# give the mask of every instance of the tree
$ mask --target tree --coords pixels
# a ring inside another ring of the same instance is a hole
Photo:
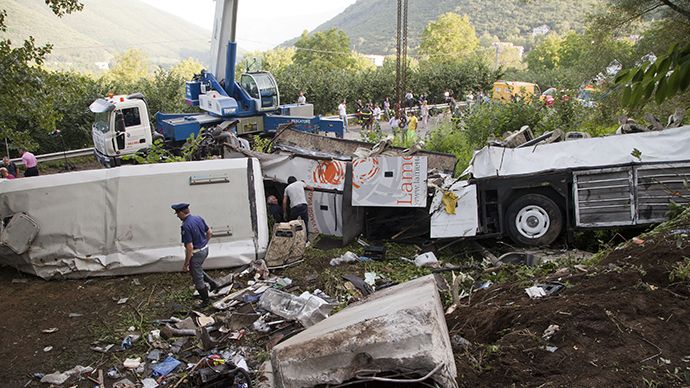
[[[530,70],[541,71],[555,69],[560,65],[560,56],[562,47],[562,38],[555,34],[549,34],[545,39],[527,54],[526,61]]]
[[[597,24],[602,27],[610,29],[616,29],[627,26],[632,22],[651,17],[660,18],[666,18],[685,21],[685,23],[690,22],[690,1],[686,0],[612,0],[608,2],[608,8],[597,19]]]
[[[13,47],[12,42],[7,39],[0,39],[0,97],[0,136],[12,142],[12,148],[27,147],[35,147],[36,143],[30,134],[32,130],[40,130],[47,133],[55,129],[57,123],[60,118],[60,114],[56,109],[46,84],[47,72],[40,69],[46,57],[51,51],[53,45],[37,46],[33,37],[29,37],[19,46]],[[81,10],[83,5],[76,0],[44,0],[57,16]],[[5,21],[7,16],[6,10],[0,10],[0,32],[6,31]]]
[[[350,38],[342,31],[334,28],[329,30],[320,32],[316,32],[310,35],[305,30],[295,45],[296,52],[294,56],[294,63],[300,66],[309,67],[322,70],[345,69],[351,68],[355,65],[356,61],[353,57],[350,47]]]
[[[116,56],[115,63],[110,70],[106,73],[105,78],[110,81],[125,84],[132,83],[142,78],[145,78],[149,73],[150,64],[148,56],[141,49],[128,49],[128,50]]]
[[[639,107],[653,99],[659,105],[667,99],[685,91],[690,85],[690,43],[684,44],[677,44],[665,55],[658,57],[655,62],[628,69],[620,72],[616,78],[616,84],[624,86],[622,100],[623,104],[632,107]]]
[[[440,16],[434,21],[430,22],[423,31],[419,51],[419,55],[424,58],[434,61],[439,61],[454,60],[466,58],[472,54],[479,47],[479,40],[473,27],[467,15],[461,16],[455,13],[449,12]]]
[[[278,47],[267,51],[261,51],[247,52],[237,66],[236,74],[237,76],[248,69],[251,70],[265,70],[273,73],[282,71],[290,65],[294,63],[294,58],[295,50],[293,47],[287,48]]]
[[[195,59],[190,57],[183,60],[174,65],[169,72],[174,76],[184,80],[191,80],[195,74],[199,74],[204,67],[199,61]]]

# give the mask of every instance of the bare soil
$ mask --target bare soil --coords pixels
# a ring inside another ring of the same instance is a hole
[[[543,280],[557,280],[568,285],[559,294],[533,300],[523,290],[537,280],[501,284],[474,294],[469,303],[456,310],[447,320],[451,338],[461,336],[472,343],[468,347],[456,346],[456,364],[459,372],[458,383],[462,386],[687,386],[690,382],[690,293],[688,280],[671,282],[669,275],[675,265],[690,256],[690,241],[686,235],[674,235],[669,232],[675,228],[687,228],[690,223],[687,216],[672,225],[664,225],[646,236],[642,245],[629,242],[604,257],[600,265],[589,267],[586,272],[574,268],[561,270]],[[558,325],[560,329],[548,340],[542,337],[549,325]],[[546,346],[558,347],[554,352],[547,351]]]

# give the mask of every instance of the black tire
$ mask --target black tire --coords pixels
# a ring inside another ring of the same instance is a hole
[[[562,213],[559,207],[553,200],[546,196],[539,194],[527,194],[520,197],[509,206],[506,214],[505,221],[507,224],[507,232],[512,241],[518,244],[532,246],[545,246],[550,244],[558,238],[563,228],[563,218]]]

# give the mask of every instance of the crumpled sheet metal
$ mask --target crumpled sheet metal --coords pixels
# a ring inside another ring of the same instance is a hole
[[[376,369],[385,371],[418,370],[422,376],[442,364],[439,371],[432,376],[442,387],[457,388],[455,363],[441,302],[434,277],[430,275],[376,292],[363,301],[354,304],[272,348],[271,359],[276,388],[298,388],[326,384],[337,385],[354,378],[358,371]]]
[[[0,183],[0,217],[5,218],[21,212],[28,214],[41,227],[28,252],[18,255],[0,244],[0,260],[20,270],[46,279],[64,277],[75,278],[157,272],[180,271],[184,262],[183,250],[180,240],[180,222],[169,207],[172,202],[189,202],[192,213],[203,216],[210,227],[217,232],[228,229],[232,235],[224,236],[220,233],[210,241],[205,268],[220,268],[244,265],[265,254],[268,236],[261,170],[257,159],[233,159],[120,167],[115,169],[93,170],[20,179]],[[208,184],[190,184],[193,177],[228,177],[229,182]]]
[[[472,174],[475,179],[500,176],[514,176],[534,174],[540,172],[579,168],[597,167],[659,162],[690,161],[690,126],[657,131],[581,139],[548,144],[538,144],[534,146],[521,148],[485,147],[475,153],[468,167],[461,176]],[[634,156],[634,149],[640,150],[640,159]]]

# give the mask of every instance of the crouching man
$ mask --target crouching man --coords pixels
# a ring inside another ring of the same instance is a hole
[[[212,232],[202,217],[191,214],[187,203],[178,203],[171,206],[178,218],[182,221],[181,230],[181,240],[185,250],[185,260],[183,268],[183,272],[190,272],[193,280],[194,285],[199,294],[201,301],[199,307],[204,307],[209,305],[209,289],[206,287],[205,280],[214,291],[217,287],[216,282],[205,273],[202,267],[205,260],[208,256],[208,241],[212,236]]]

